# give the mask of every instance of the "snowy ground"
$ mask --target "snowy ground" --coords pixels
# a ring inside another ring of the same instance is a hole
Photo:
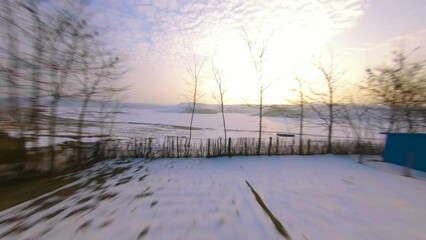
[[[53,192],[0,213],[0,239],[211,239],[285,239],[284,235],[280,233],[246,182],[250,184],[274,217],[278,220],[291,239],[426,239],[426,181],[405,177],[356,163],[349,157],[322,155],[318,156],[245,157],[206,159],[160,159],[149,162],[141,159],[117,160],[100,163],[79,174],[78,181]]]

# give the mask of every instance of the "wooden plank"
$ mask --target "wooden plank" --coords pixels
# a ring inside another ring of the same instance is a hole
[[[294,137],[295,135],[296,134],[282,133],[277,133],[277,136],[280,137]]]

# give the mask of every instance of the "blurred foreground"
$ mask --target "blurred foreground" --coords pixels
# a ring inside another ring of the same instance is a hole
[[[392,174],[356,163],[348,157],[322,155],[318,156],[245,157],[205,159],[162,159],[151,161],[140,159],[114,160],[99,163],[87,170],[68,176],[78,180],[59,189],[7,210],[0,212],[0,238],[11,239],[218,239],[421,239],[426,235],[425,217],[426,185],[424,181]]]

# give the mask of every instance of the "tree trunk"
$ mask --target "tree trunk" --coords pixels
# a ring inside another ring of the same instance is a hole
[[[226,123],[225,119],[224,106],[223,95],[221,92],[221,109],[222,117],[224,132],[224,136],[225,142],[224,140],[224,145],[226,148],[227,138],[227,134]]]
[[[327,145],[327,153],[331,153],[332,151],[332,135],[334,119],[333,106],[331,103],[329,106],[329,121],[328,128]]]
[[[260,155],[261,151],[261,145],[262,133],[262,129],[263,111],[263,87],[262,85],[260,91],[259,108],[259,126],[258,139],[257,154]]]
[[[301,97],[300,114],[299,131],[299,155],[302,154],[303,150],[303,137],[302,139],[303,134],[303,130],[304,112],[304,106],[303,97]]]
[[[18,40],[16,34],[16,23],[14,17],[13,11],[10,4],[9,0],[4,0],[4,4],[6,15],[7,43],[7,47],[8,66],[6,80],[8,84],[8,104],[10,108],[10,114],[18,124],[17,125],[19,128],[19,135],[22,136],[22,129],[20,113],[19,93],[18,89],[19,83],[19,79],[17,76],[17,72],[19,67],[18,60]]]
[[[190,122],[190,127],[189,131],[190,131],[189,137],[189,141],[188,143],[190,144],[192,137],[192,129],[193,121],[195,110],[196,102],[194,101],[192,105],[191,117]]]

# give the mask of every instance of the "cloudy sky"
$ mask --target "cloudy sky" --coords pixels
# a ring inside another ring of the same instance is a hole
[[[336,64],[344,74],[342,84],[343,91],[362,79],[365,68],[386,64],[393,50],[402,49],[409,51],[416,47],[424,47],[414,53],[413,58],[426,58],[426,16],[426,0],[288,0],[159,0],[91,0],[90,7],[96,15],[96,21],[108,27],[108,42],[116,47],[124,55],[129,71],[124,80],[132,86],[126,101],[165,104],[173,104],[186,101],[189,94],[185,79],[187,75],[183,64],[191,55],[193,50],[198,61],[204,63],[202,74],[202,102],[215,102],[211,97],[215,89],[211,74],[212,63],[222,71],[228,91],[226,99],[228,103],[255,102],[258,87],[246,40],[257,41],[256,48],[264,44],[267,48],[264,58],[264,81],[271,84],[267,91],[266,103],[282,103],[294,98],[295,75],[302,77],[313,86],[320,88],[321,79],[312,63],[319,59],[326,62],[331,51],[334,55]]]

